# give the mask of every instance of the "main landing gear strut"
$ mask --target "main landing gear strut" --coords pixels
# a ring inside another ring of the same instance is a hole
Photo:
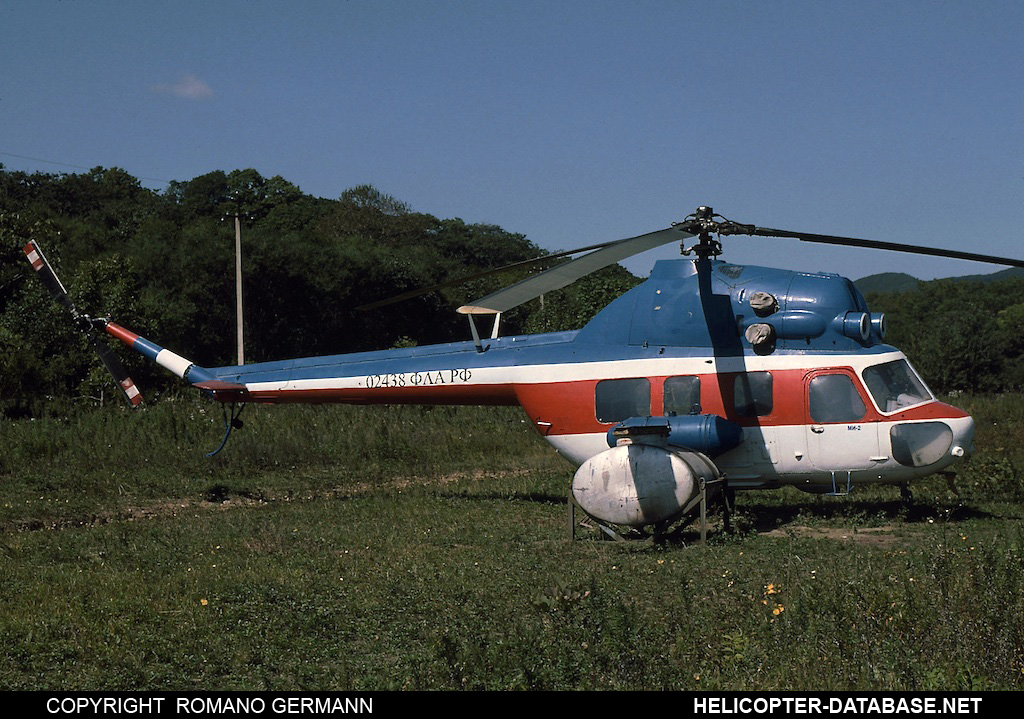
[[[580,512],[600,530],[602,539],[623,542],[636,539],[651,544],[661,543],[677,536],[696,519],[699,523],[700,544],[705,544],[707,537],[707,516],[709,503],[720,496],[722,502],[723,526],[726,532],[731,531],[731,514],[735,507],[735,491],[728,487],[727,479],[723,476],[712,480],[701,480],[697,494],[679,512],[665,520],[644,527],[624,529],[600,520],[584,511],[573,496],[571,489],[568,493],[568,541],[575,541],[577,525],[576,512]]]

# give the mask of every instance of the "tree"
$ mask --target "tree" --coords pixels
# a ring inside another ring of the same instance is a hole
[[[243,264],[247,357],[259,361],[391,347],[398,342],[425,344],[468,339],[467,321],[453,309],[527,275],[526,269],[455,285],[368,313],[355,308],[399,293],[545,254],[524,236],[489,224],[472,224],[413,211],[407,204],[367,184],[347,189],[335,200],[312,197],[278,175],[267,179],[254,169],[211,172],[183,182],[172,182],[162,194],[148,190],[124,170],[99,168],[77,175],[10,172],[0,169],[0,412],[37,412],[46,397],[97,397],[106,380],[86,341],[32,275],[20,249],[30,237],[38,239],[84,313],[108,313],[119,323],[205,366],[225,365],[234,361],[234,212],[243,215]],[[527,328],[564,328],[580,326],[613,296],[640,280],[616,266],[551,296],[541,319],[530,319],[540,308],[536,302],[502,315],[503,334],[518,333]],[[147,397],[181,383],[123,348],[124,359]]]

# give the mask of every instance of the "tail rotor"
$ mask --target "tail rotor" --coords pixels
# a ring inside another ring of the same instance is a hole
[[[107,346],[99,341],[92,333],[92,329],[102,329],[109,321],[104,318],[93,318],[78,311],[65,288],[35,241],[31,240],[23,248],[28,260],[36,271],[38,276],[55,300],[69,311],[77,327],[85,333],[90,344],[97,353],[105,366],[112,376],[130,404],[136,408],[142,401],[142,396],[116,354]]]

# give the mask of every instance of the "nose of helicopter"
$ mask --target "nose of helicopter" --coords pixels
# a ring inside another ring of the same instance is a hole
[[[973,419],[970,415],[947,420],[953,432],[953,436],[952,445],[950,449],[950,455],[957,458],[963,457],[972,454],[974,450],[973,438],[974,439],[975,424]]]

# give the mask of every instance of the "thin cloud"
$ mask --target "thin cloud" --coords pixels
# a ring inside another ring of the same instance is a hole
[[[175,83],[171,84],[161,84],[155,85],[153,89],[157,92],[171,94],[186,99],[196,101],[204,100],[213,97],[213,92],[209,85],[194,75],[187,74]]]

